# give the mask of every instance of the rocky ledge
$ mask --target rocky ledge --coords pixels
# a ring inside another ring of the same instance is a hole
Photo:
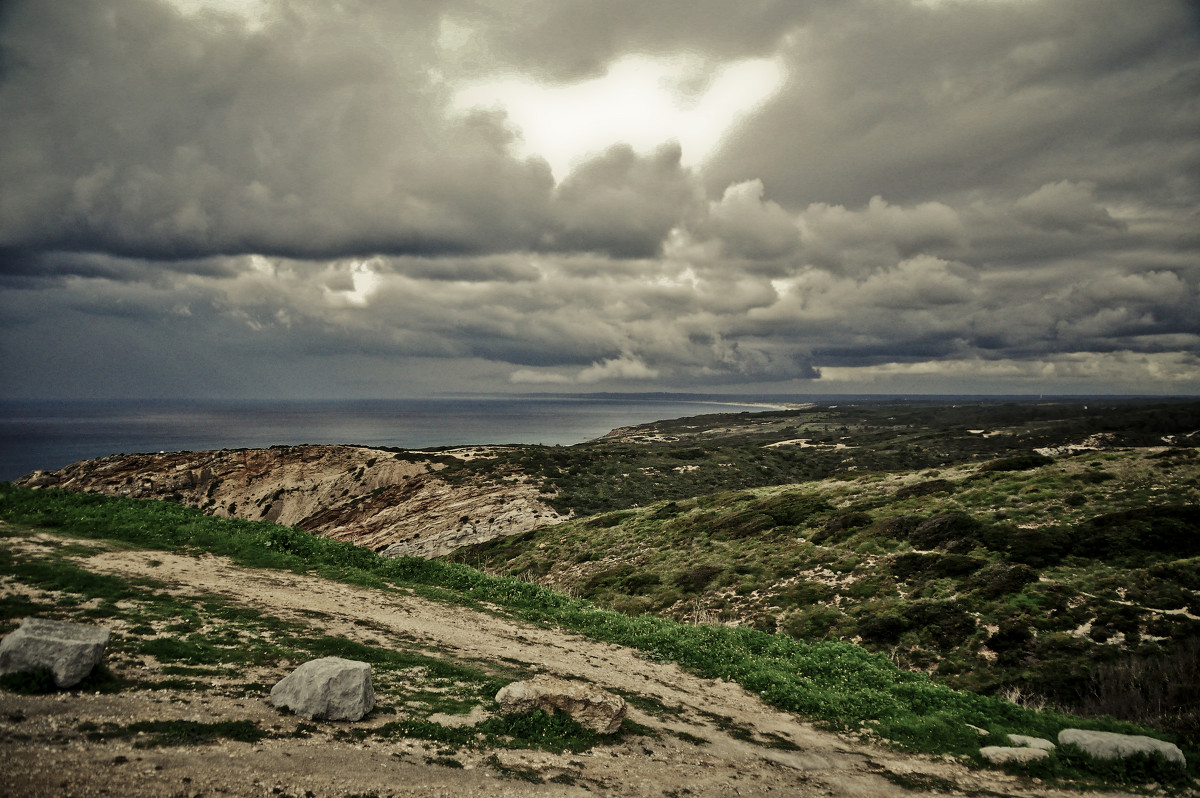
[[[467,474],[451,482],[438,476],[449,461],[490,456],[488,449],[434,452],[388,450],[354,446],[307,445],[218,451],[124,454],[76,463],[54,472],[38,471],[16,482],[27,487],[47,487],[149,499],[170,499],[217,516],[273,521],[368,547],[386,556],[439,556],[464,546],[566,520],[544,502],[538,487],[515,473],[485,480]]]

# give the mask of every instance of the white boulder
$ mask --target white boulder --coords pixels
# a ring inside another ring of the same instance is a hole
[[[336,657],[326,657],[305,663],[275,685],[271,690],[270,699],[275,707],[288,709],[298,715],[311,719],[358,721],[374,707],[374,693],[371,681],[371,668],[369,664]]]
[[[1020,763],[1038,760],[1049,756],[1049,751],[1045,749],[1021,746],[1017,747],[987,746],[980,749],[980,754],[992,764]]]
[[[21,626],[0,641],[0,675],[46,670],[52,673],[56,687],[71,688],[86,678],[101,660],[110,636],[109,628],[30,617],[23,619]]]
[[[1063,729],[1058,736],[1059,744],[1074,744],[1093,757],[1100,759],[1112,759],[1125,758],[1140,754],[1151,755],[1156,752],[1162,754],[1167,761],[1186,766],[1186,759],[1181,750],[1173,744],[1150,737],[1079,729]]]
[[[1009,734],[1008,737],[1011,745],[1017,747],[1023,747],[1050,751],[1056,747],[1054,743],[1049,740],[1042,738],[1024,735],[1014,734]]]

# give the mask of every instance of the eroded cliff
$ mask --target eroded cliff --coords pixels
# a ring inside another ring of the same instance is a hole
[[[217,451],[126,454],[79,462],[53,472],[36,471],[17,484],[152,499],[169,499],[220,516],[273,521],[371,548],[387,556],[411,555],[429,557],[448,553],[459,547],[565,520],[543,501],[538,487],[521,474],[491,474],[486,478],[468,473],[449,481],[437,475],[451,462],[492,457],[495,447],[478,447],[432,452],[386,450],[355,446],[306,445]]]

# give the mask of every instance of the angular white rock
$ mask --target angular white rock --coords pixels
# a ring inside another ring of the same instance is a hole
[[[1162,754],[1167,761],[1186,766],[1185,756],[1177,746],[1168,742],[1145,736],[1076,729],[1063,729],[1058,737],[1059,744],[1074,744],[1093,757],[1100,759],[1111,759],[1124,758],[1140,754],[1150,755],[1156,752]]]
[[[980,754],[989,761],[995,764],[1003,764],[1013,762],[1027,762],[1041,759],[1049,756],[1049,751],[1041,748],[1025,747],[1012,747],[988,746],[980,749]]]
[[[47,670],[52,673],[56,686],[63,688],[71,687],[82,681],[102,659],[110,634],[109,628],[30,617],[23,619],[21,627],[0,641],[0,675],[41,670]]]
[[[275,685],[271,690],[270,699],[274,706],[288,709],[301,716],[311,719],[358,721],[375,706],[370,664],[336,657],[326,657],[305,663]]]
[[[1052,750],[1056,747],[1054,743],[1043,738],[1016,734],[1009,734],[1008,738],[1012,746],[1046,750]]]
[[[503,714],[513,714],[530,712],[541,709],[551,715],[556,711],[566,712],[581,725],[602,734],[613,734],[620,726],[628,710],[625,700],[592,685],[544,676],[536,676],[531,680],[511,683],[500,690],[495,697]]]

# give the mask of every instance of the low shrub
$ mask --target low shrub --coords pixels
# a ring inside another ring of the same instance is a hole
[[[984,464],[979,467],[978,472],[1003,472],[1029,470],[1054,463],[1054,459],[1050,457],[1036,453],[1031,453],[995,459]]]
[[[914,547],[922,549],[941,548],[948,551],[969,550],[979,543],[983,526],[981,522],[961,511],[952,511],[934,516],[924,521],[906,536]]]
[[[525,581],[489,575],[458,563],[406,557],[386,560],[351,544],[315,537],[301,541],[299,532],[276,535],[271,524],[210,517],[178,505],[0,486],[0,518],[17,525],[57,528],[78,537],[120,540],[136,546],[174,551],[203,551],[244,563],[255,562],[357,584],[398,586],[441,600],[476,607],[485,602],[513,618],[559,628],[599,641],[636,648],[651,660],[672,662],[704,678],[736,682],[779,709],[798,713],[830,727],[849,731],[872,719],[886,740],[918,751],[964,755],[978,750],[978,740],[965,724],[1052,737],[1066,725],[1142,734],[1138,727],[1104,719],[1086,721],[1052,712],[1038,712],[996,698],[956,691],[921,674],[900,669],[889,659],[848,643],[822,639],[853,631],[854,621],[833,607],[814,605],[783,615],[784,636],[742,627],[687,625],[651,615],[626,617]],[[1038,674],[1038,685],[1048,695],[1083,694],[1092,645],[1062,632],[1039,635],[1030,654],[1044,662],[1081,662],[1085,667],[1048,669]],[[960,601],[924,599],[896,612],[910,630],[943,646],[959,645],[975,633],[975,620]],[[161,653],[185,657],[212,654],[222,663],[237,641],[219,651],[179,650]],[[650,605],[643,597],[625,597],[630,604]],[[267,546],[282,540],[289,552]],[[139,638],[127,641],[132,649],[145,641]],[[878,635],[891,635],[881,624]]]
[[[908,552],[893,557],[889,564],[890,570],[898,579],[909,579],[916,576],[937,578],[966,576],[984,567],[986,561],[970,555]]]
[[[920,599],[909,604],[900,611],[912,628],[939,647],[952,647],[962,643],[975,632],[976,624],[975,619],[960,602],[953,600]]]
[[[972,589],[980,596],[991,600],[1007,594],[1017,592],[1027,585],[1038,581],[1038,572],[1025,564],[1013,564],[1000,562],[987,565],[976,572],[964,582],[963,588]]]
[[[954,491],[955,484],[945,479],[934,479],[913,484],[902,487],[895,492],[894,497],[897,500],[934,495],[940,493],[949,493]]]
[[[811,581],[801,581],[776,594],[775,599],[782,607],[804,607],[827,601],[833,594],[833,589],[824,583]]]
[[[724,567],[713,565],[701,565],[678,574],[673,581],[676,587],[685,592],[693,594],[703,592],[718,574],[723,573]]]

